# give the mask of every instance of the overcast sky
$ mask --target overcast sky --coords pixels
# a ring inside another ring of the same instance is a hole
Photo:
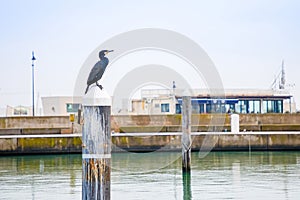
[[[282,60],[285,61],[287,83],[296,86],[291,88],[299,109],[300,101],[300,1],[282,0],[254,0],[244,1],[240,0],[190,1],[177,1],[173,0],[155,1],[103,1],[53,0],[49,1],[29,0],[13,0],[7,1],[1,0],[0,5],[0,25],[1,29],[0,46],[0,108],[19,105],[31,106],[31,51],[34,50],[37,59],[35,64],[36,90],[36,96],[72,95],[76,78],[81,67],[85,60],[93,50],[106,40],[118,34],[128,31],[141,28],[159,28],[172,30],[185,35],[199,44],[207,53],[213,61],[220,74],[225,88],[250,88],[269,89],[275,75],[279,73]]]

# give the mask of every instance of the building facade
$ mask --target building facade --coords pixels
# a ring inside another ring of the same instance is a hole
[[[77,113],[82,101],[82,98],[80,97],[64,96],[51,96],[49,97],[44,97],[40,98],[42,99],[43,112],[44,116],[64,116],[72,114]]]
[[[271,90],[244,90],[236,89],[234,90],[225,90],[223,94],[218,97],[212,96],[209,90],[192,90],[191,95],[192,113],[196,114],[207,113],[291,113],[296,112],[296,107],[294,102],[292,102],[292,95],[283,90],[279,91]],[[129,115],[174,114],[180,114],[181,112],[182,97],[183,91],[178,89],[148,89],[146,90],[141,90],[141,98],[137,99],[129,100],[129,107],[123,108],[123,112],[111,113],[114,115]],[[49,97],[42,97],[43,112],[45,116],[54,116],[75,114],[77,113],[82,101],[82,97],[60,96],[53,96]]]
[[[225,90],[223,94],[217,97],[211,95],[209,90],[203,90],[193,90],[191,95],[192,113],[244,113],[289,113],[296,112],[295,104],[292,100],[292,96],[285,90],[278,91],[272,90],[258,90],[254,89],[242,90],[238,89],[232,90]],[[183,92],[179,90],[142,90],[141,99],[136,100],[132,100],[132,114],[181,114],[182,94]]]

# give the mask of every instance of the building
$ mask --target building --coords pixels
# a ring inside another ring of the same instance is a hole
[[[278,113],[295,112],[296,108],[295,104],[292,100],[292,96],[285,90],[263,90],[251,89],[243,90],[239,89],[225,90],[223,95],[218,96],[220,97],[212,96],[209,90],[201,89],[197,90],[193,90],[191,95],[192,113],[269,113]],[[167,90],[169,89],[151,90],[141,90],[141,99],[132,100],[132,114],[177,114],[181,113],[182,94],[182,90],[175,89]]]
[[[42,99],[43,112],[45,116],[57,116],[64,115],[64,116],[72,114],[77,113],[82,101],[82,98],[80,97],[64,96],[51,96],[49,97],[44,97],[40,98]]]
[[[292,96],[285,90],[275,90],[239,89],[225,90],[225,96],[221,97],[215,97],[211,95],[209,90],[201,89],[196,89],[192,91],[192,113],[242,113],[289,113],[296,112],[296,107],[294,102],[292,102]],[[141,98],[137,99],[129,100],[129,109],[127,108],[120,108],[123,112],[111,113],[114,115],[133,115],[180,114],[181,112],[182,95],[183,91],[179,89],[145,89],[141,91]],[[50,116],[69,115],[73,113],[77,113],[82,101],[82,97],[60,96],[52,96],[50,97],[42,97],[43,112],[45,116]],[[123,104],[127,106],[128,104]]]
[[[16,116],[32,116],[32,107],[28,106],[24,106],[21,105],[17,106],[11,107],[13,106],[7,106],[5,110],[5,114],[4,112],[3,116],[11,117]]]

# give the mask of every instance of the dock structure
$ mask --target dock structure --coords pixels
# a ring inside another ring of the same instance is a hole
[[[110,200],[111,153],[111,127],[110,123],[111,107],[111,100],[109,95],[105,91],[101,90],[97,87],[92,87],[89,91],[84,99],[83,104],[84,121],[82,137],[82,168],[83,172],[82,183],[82,200]]]

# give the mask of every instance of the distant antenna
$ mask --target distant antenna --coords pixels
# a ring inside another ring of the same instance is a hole
[[[281,76],[279,87],[279,89],[285,89],[285,85],[286,81],[285,75],[284,60],[282,60],[282,63]]]
[[[271,87],[273,90],[282,89],[287,89],[285,88],[289,85],[286,84],[285,67],[284,64],[284,60],[282,60],[281,69],[277,75],[275,75],[273,82],[271,85]]]

